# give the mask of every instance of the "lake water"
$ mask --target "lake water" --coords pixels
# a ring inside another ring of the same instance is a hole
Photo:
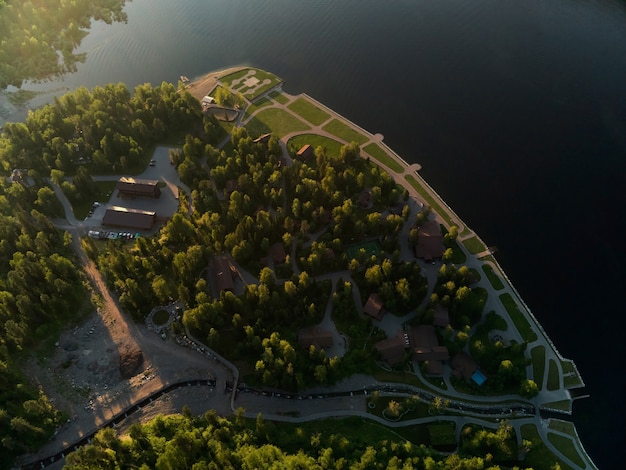
[[[487,243],[498,247],[497,259],[564,356],[575,360],[592,397],[574,403],[574,422],[590,455],[601,468],[611,468],[624,457],[625,428],[624,331],[624,295],[626,291],[624,229],[626,174],[626,3],[615,0],[404,0],[384,1],[362,0],[260,1],[232,0],[135,0],[127,4],[128,24],[96,25],[81,47],[89,56],[76,74],[34,88],[59,90],[122,81],[130,87],[145,82],[177,81],[180,74],[192,77],[229,66],[246,64],[272,71],[286,80],[285,91],[309,94],[370,131],[385,134],[385,142],[408,161],[422,164],[422,175]]]

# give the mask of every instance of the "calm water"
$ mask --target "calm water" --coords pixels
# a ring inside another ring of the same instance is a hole
[[[181,73],[191,77],[233,65],[248,64],[272,71],[285,79],[287,92],[306,92],[371,131],[384,133],[386,143],[408,161],[423,164],[423,176],[487,243],[499,247],[498,260],[564,356],[575,359],[592,397],[575,403],[574,420],[587,451],[601,468],[612,468],[624,457],[625,427],[624,332],[625,252],[623,243],[626,173],[626,3],[615,0],[398,0],[385,2],[366,0],[257,1],[235,0],[135,0],[127,5],[128,25],[96,25],[82,45],[89,58],[76,74],[38,88],[51,90],[123,81],[131,87],[144,82],[176,81]]]

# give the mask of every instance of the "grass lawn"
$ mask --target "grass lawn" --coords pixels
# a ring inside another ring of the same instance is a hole
[[[242,94],[251,101],[264,93],[281,82],[281,79],[275,75],[260,69],[248,68],[220,78],[221,82],[225,84],[233,90]],[[255,71],[254,75],[251,75],[250,78],[254,77],[262,83],[258,88],[256,83],[252,88],[245,85],[247,78],[235,83],[236,81],[241,79],[248,75],[251,70]]]
[[[371,143],[362,149],[370,155],[375,159],[386,166],[393,171],[398,172],[403,172],[403,166],[399,163],[392,157],[385,152],[377,143]]]
[[[471,254],[477,254],[483,252],[488,248],[474,235],[473,237],[463,240],[463,244],[466,248]]]
[[[549,363],[549,367],[548,378],[546,388],[551,391],[560,389],[560,376],[556,361],[554,359],[550,359]]]
[[[348,125],[338,119],[334,119],[324,126],[322,129],[349,143],[353,141],[360,145],[364,144],[368,139],[367,137],[360,133],[355,130]]]
[[[306,99],[301,97],[300,97],[288,105],[288,108],[312,124],[318,126],[329,119],[330,115],[325,111],[321,109]]]
[[[549,423],[549,428],[556,431],[571,435],[572,437],[576,437],[575,427],[573,423],[571,422],[555,419],[551,419]]]
[[[281,104],[286,104],[289,102],[289,98],[282,93],[278,92],[279,91],[275,91],[269,94],[269,98],[276,101]]]
[[[491,265],[485,264],[482,267],[482,268],[492,286],[496,290],[500,290],[504,288],[504,284],[498,275],[494,271]]]
[[[569,376],[564,376],[564,388],[568,389],[570,388],[574,388],[582,385],[582,381],[580,380],[579,376],[575,375],[567,375]]]
[[[365,242],[351,245],[346,248],[346,252],[349,258],[352,259],[357,258],[359,252],[362,247],[365,251],[368,259],[373,255],[379,255],[382,251],[382,247],[378,241],[367,241]]]
[[[531,351],[531,356],[533,367],[533,379],[538,386],[540,390],[543,388],[543,382],[545,370],[545,346],[540,346],[534,347]]]
[[[585,468],[585,463],[581,457],[573,441],[569,438],[564,436],[558,435],[552,433],[548,433],[548,439],[554,446],[558,448],[560,452],[577,465],[582,468]]]
[[[564,374],[573,373],[575,373],[575,368],[573,362],[569,360],[562,360],[561,362],[561,366]]]
[[[521,426],[522,438],[531,441],[532,445],[531,449],[526,455],[524,462],[524,466],[538,469],[543,468],[550,468],[554,463],[558,462],[562,470],[571,470],[572,468],[553,454],[549,448],[544,444],[538,432],[535,424],[525,424]]]
[[[326,149],[327,155],[334,156],[339,156],[341,148],[344,144],[324,136],[322,136],[315,134],[302,134],[290,138],[287,144],[288,149],[292,148],[296,151],[306,144],[310,144],[314,149],[320,146]]]
[[[524,315],[519,309],[514,300],[509,293],[504,293],[499,296],[502,303],[523,339],[526,341],[531,342],[535,341],[537,337],[530,324]]]
[[[572,401],[570,400],[562,400],[558,401],[545,403],[543,405],[545,408],[552,409],[562,410],[566,412],[571,412],[572,410]]]
[[[79,220],[83,220],[91,209],[94,201],[95,202],[107,203],[117,184],[117,181],[100,181],[94,182],[96,189],[96,193],[93,197],[93,199],[88,199],[80,202],[73,205],[74,216]]]
[[[271,132],[280,138],[292,132],[303,132],[311,128],[303,122],[293,117],[292,115],[281,109],[263,109],[250,120],[245,126],[250,136],[260,135]]]
[[[409,183],[418,193],[423,199],[427,205],[428,205],[450,226],[455,224],[448,214],[430,194],[418,181],[413,175],[406,175],[405,178]]]
[[[245,118],[247,118],[256,112],[261,108],[269,106],[273,104],[271,100],[267,98],[263,98],[252,104],[246,108],[245,114]]]

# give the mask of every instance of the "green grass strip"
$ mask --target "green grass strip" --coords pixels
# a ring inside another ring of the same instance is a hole
[[[564,374],[575,373],[575,368],[573,362],[569,360],[561,360],[561,367]]]
[[[533,367],[533,379],[540,389],[543,389],[543,384],[545,368],[545,346],[536,346],[531,351],[531,356]]]
[[[548,440],[565,456],[571,461],[580,467],[585,468],[585,463],[581,457],[574,443],[570,438],[552,433],[548,433]]]
[[[335,136],[349,143],[353,141],[360,145],[361,145],[368,141],[368,138],[348,125],[338,119],[334,119],[323,127],[323,130],[330,133]]]
[[[475,255],[482,252],[486,250],[487,248],[480,240],[478,237],[475,236],[470,238],[463,240],[463,244],[470,253]]]
[[[561,410],[567,412],[571,412],[572,408],[571,406],[572,404],[572,400],[559,400],[559,401],[544,403],[542,406],[547,409],[554,409]]]
[[[576,437],[575,425],[571,422],[555,419],[551,419],[549,423],[549,428],[556,431],[562,432],[562,433],[571,435],[572,437]]]
[[[289,98],[282,93],[278,92],[279,91],[274,91],[268,95],[270,99],[274,100],[283,105],[288,103],[289,102]]]
[[[258,113],[246,124],[246,128],[250,136],[259,135],[271,132],[280,138],[292,132],[301,132],[311,129],[308,125],[297,119],[289,113],[281,109],[276,109],[271,108],[262,110]]]
[[[546,385],[547,389],[551,391],[558,390],[560,387],[560,375],[558,367],[556,362],[554,359],[550,359],[549,363],[549,367],[548,380]]]
[[[494,271],[491,265],[485,264],[482,265],[482,269],[486,275],[490,283],[495,290],[500,290],[504,288],[504,284],[498,275]]]
[[[444,211],[442,207],[431,195],[418,181],[413,175],[406,175],[405,178],[409,183],[418,193],[429,206],[450,226],[455,224],[449,216],[447,211]]]
[[[572,467],[557,457],[546,445],[539,434],[535,424],[525,424],[521,426],[522,438],[531,441],[532,447],[531,451],[526,454],[524,461],[524,468],[548,468],[552,467],[554,463],[559,463],[561,470],[571,470]]]
[[[300,116],[307,121],[316,126],[318,126],[329,119],[331,115],[304,98],[300,97],[288,105],[289,109]]]
[[[362,149],[366,152],[379,162],[387,166],[392,171],[400,173],[404,170],[403,166],[399,163],[379,146],[377,143],[371,143],[366,146]]]
[[[507,311],[516,328],[524,340],[528,342],[536,341],[537,336],[524,314],[519,309],[516,303],[509,293],[503,293],[499,298]]]
[[[568,389],[578,387],[582,385],[582,381],[580,379],[577,375],[569,375],[563,377],[564,383],[564,388]]]

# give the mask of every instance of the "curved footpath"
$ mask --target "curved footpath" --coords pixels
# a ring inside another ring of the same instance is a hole
[[[300,395],[281,394],[252,389],[238,382],[238,371],[235,366],[192,338],[191,345],[205,356],[205,366],[217,380],[212,379],[211,386],[228,394],[230,413],[240,406],[246,409],[245,416],[256,417],[260,411],[266,419],[296,422],[332,417],[357,416],[378,421],[387,426],[396,427],[428,422],[432,418],[392,422],[367,413],[366,402],[368,393],[378,389],[384,395],[404,397],[417,395],[423,400],[428,401],[437,396],[450,400],[449,408],[464,416],[445,416],[446,420],[456,422],[458,434],[463,424],[474,423],[486,426],[490,424],[480,418],[509,418],[521,442],[521,425],[534,424],[544,443],[552,452],[573,468],[596,468],[578,441],[570,436],[548,428],[549,421],[541,418],[540,410],[553,402],[571,401],[570,394],[561,380],[557,390],[547,390],[547,372],[539,385],[539,395],[529,402],[516,395],[482,397],[464,394],[456,391],[446,379],[447,390],[434,386],[427,380],[421,380],[429,389],[422,389],[401,384],[378,383],[372,377],[359,375],[351,377],[333,387],[320,387]],[[293,112],[288,106],[296,99],[303,98],[330,115],[328,119],[319,125],[310,124],[310,130],[281,136],[281,146],[287,155],[287,142],[291,137],[305,133],[322,135],[344,144],[349,143],[322,129],[329,122],[336,118],[368,138],[361,146],[362,156],[372,159],[409,192],[411,215],[415,214],[430,201],[437,218],[447,229],[453,224],[459,228],[459,245],[468,259],[464,264],[481,272],[483,265],[488,264],[504,282],[504,288],[496,291],[483,275],[479,284],[489,292],[486,309],[495,310],[508,320],[509,327],[505,340],[522,340],[499,298],[504,293],[509,293],[538,337],[529,344],[528,351],[537,346],[545,347],[545,371],[549,370],[550,359],[556,363],[561,378],[564,374],[561,361],[565,361],[554,346],[493,257],[484,260],[479,258],[491,254],[488,250],[477,255],[469,252],[462,241],[477,237],[422,178],[418,173],[420,166],[408,164],[384,144],[382,135],[368,132],[306,95],[293,96],[284,92],[280,84],[262,95],[271,102],[255,112],[260,112],[272,107],[280,108],[302,122],[303,117]],[[108,419],[87,432],[75,430],[75,438],[71,437],[71,429],[62,439],[56,438],[30,461],[25,467],[51,465],[50,457],[44,457],[47,448],[48,455],[62,456],[101,428],[129,421],[132,413],[141,410],[141,404],[179,388],[180,379],[176,380],[171,368],[161,367],[161,382],[168,386],[158,390],[137,391],[130,402],[125,396],[124,403],[112,404]],[[587,461],[586,467],[581,467],[559,452],[548,438],[548,432],[570,438],[575,447]],[[85,224],[75,218],[71,206],[57,185],[52,185],[65,210],[66,221],[56,223],[59,228],[71,230],[76,237],[86,230]],[[402,171],[396,171],[363,149],[372,142],[379,146]],[[198,410],[222,407],[217,403],[224,401],[217,395],[207,401],[206,394],[201,394],[196,398],[187,399]],[[420,263],[429,280],[429,289],[439,267]],[[206,386],[206,371],[203,377],[187,377],[184,382]],[[346,272],[329,274],[319,277],[332,280],[334,286],[340,277],[346,279]],[[212,72],[209,82],[213,88],[220,82],[223,72]],[[241,113],[236,125],[243,125],[256,115]],[[134,331],[143,349],[148,335],[140,331]],[[414,259],[409,249],[401,244],[402,258]],[[271,97],[275,91],[284,98],[282,104]],[[407,234],[412,220],[408,220],[402,231]],[[527,376],[533,377],[533,369],[530,365]],[[207,94],[212,90],[203,88],[200,93]],[[411,183],[411,178],[416,182],[421,192]],[[151,340],[146,343],[154,346],[158,341]],[[176,354],[178,362],[184,355]],[[80,244],[75,244],[76,250],[81,250]],[[104,282],[99,288],[106,289]],[[193,91],[200,92],[198,86]]]

